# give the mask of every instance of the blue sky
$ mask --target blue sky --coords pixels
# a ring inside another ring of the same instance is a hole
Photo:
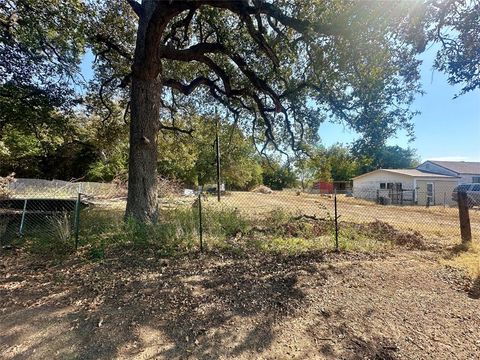
[[[389,140],[388,144],[415,148],[421,160],[480,161],[480,90],[472,91],[453,100],[454,95],[460,92],[461,86],[453,86],[448,84],[446,76],[441,72],[433,71],[432,67],[435,55],[435,49],[431,49],[420,56],[423,61],[421,68],[421,83],[426,94],[417,96],[412,108],[421,112],[414,120],[416,138],[413,142],[409,143],[405,133],[401,132],[393,139]],[[320,134],[323,144],[327,146],[338,142],[343,143],[348,143],[355,139],[357,135],[340,125],[326,123],[321,125]]]
[[[421,112],[414,120],[416,140],[409,143],[405,133],[403,132],[398,133],[397,137],[389,140],[387,144],[415,148],[419,157],[423,161],[428,159],[433,160],[480,161],[480,90],[473,91],[454,99],[455,95],[460,92],[461,86],[453,86],[448,84],[446,75],[437,71],[433,71],[432,67],[436,51],[432,48],[420,56],[423,61],[421,68],[421,80],[425,94],[417,97],[412,108]],[[327,146],[337,143],[348,144],[358,136],[341,125],[328,123],[323,123],[320,128],[320,134],[323,144]],[[82,64],[82,72],[87,79],[91,79],[92,73],[91,67],[93,58],[91,53],[87,53]]]

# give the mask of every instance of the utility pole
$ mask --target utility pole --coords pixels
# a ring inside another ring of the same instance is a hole
[[[216,173],[217,179],[217,201],[220,202],[221,200],[221,191],[220,187],[221,183],[220,174],[220,153],[219,132],[219,119],[217,113],[217,109],[215,106],[215,111],[216,131],[216,138],[215,142],[216,152],[216,169],[217,175]]]

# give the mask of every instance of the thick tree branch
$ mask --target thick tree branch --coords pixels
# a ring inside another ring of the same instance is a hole
[[[93,36],[93,40],[97,41],[96,42],[105,44],[107,47],[107,49],[96,55],[102,54],[107,52],[111,49],[115,51],[120,55],[131,62],[133,60],[132,56],[129,51],[123,48],[119,45],[117,44],[107,36],[103,34],[98,33]]]
[[[227,53],[226,48],[222,44],[218,43],[208,43],[199,43],[185,49],[177,49],[172,46],[168,46],[162,45],[160,47],[159,54],[160,58],[164,58],[174,60],[184,61],[186,62],[196,60],[202,55],[209,53]]]
[[[279,60],[275,53],[265,39],[261,31],[261,19],[257,18],[259,25],[260,30],[256,29],[250,16],[246,15],[241,17],[244,22],[246,23],[248,32],[252,38],[257,44],[260,48],[268,57],[272,61],[275,66],[279,66]]]
[[[141,4],[134,0],[127,0],[128,3],[132,9],[136,14],[139,17],[143,16],[143,8]]]
[[[170,40],[177,40],[178,43],[186,43],[188,39],[188,30],[191,22],[198,7],[192,6],[189,11],[186,17],[183,18],[171,25],[169,33],[164,37],[163,43],[167,43]],[[176,37],[177,29],[182,27],[184,28],[182,42]]]

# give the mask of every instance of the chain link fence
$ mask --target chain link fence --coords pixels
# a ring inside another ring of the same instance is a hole
[[[282,242],[282,246],[308,240],[307,246],[311,248],[348,248],[361,243],[371,246],[383,241],[416,245],[427,242],[439,246],[458,243],[461,239],[461,228],[459,219],[458,194],[454,193],[436,194],[434,200],[432,193],[408,190],[400,192],[384,189],[354,189],[341,194],[321,194],[298,190],[273,191],[263,185],[251,191],[222,191],[219,198],[215,189],[208,191],[179,189],[160,192],[160,222],[161,228],[150,234],[136,230],[132,233],[125,230],[124,213],[126,202],[126,188],[120,184],[76,183],[27,179],[18,179],[9,186],[9,196],[0,200],[0,238],[2,245],[11,244],[18,240],[32,243],[41,242],[68,249],[81,245],[106,242],[111,238],[133,237],[137,240],[143,237],[173,240],[179,244],[187,240],[189,246],[198,246],[215,242],[221,237],[229,243],[242,238],[255,243],[261,247],[272,241]],[[472,240],[480,241],[480,201],[474,193],[467,193],[467,206]]]
[[[261,187],[257,192],[226,192],[219,203],[214,196],[208,197],[204,204],[205,212],[210,208],[227,208],[234,209],[249,217],[258,218],[266,217],[273,212],[278,211],[288,213],[292,219],[303,217],[321,221],[336,221],[341,235],[353,228],[360,226],[368,227],[374,225],[387,227],[405,234],[416,235],[442,243],[458,242],[461,236],[460,229],[459,212],[456,193],[443,193],[434,200],[431,193],[416,191],[409,191],[397,192],[374,189],[368,190],[363,189],[339,194],[312,194],[298,190],[271,191]],[[472,193],[468,195],[468,204],[472,238],[480,241],[480,201],[476,201]]]
[[[4,186],[0,200],[0,245],[11,245],[20,241],[29,243],[34,246],[39,243],[50,243],[56,247],[62,247],[66,251],[77,246],[79,238],[81,211],[94,204],[111,203],[116,198],[125,199],[126,192],[123,188],[114,183],[69,182],[56,180],[28,179],[9,179],[8,186]]]

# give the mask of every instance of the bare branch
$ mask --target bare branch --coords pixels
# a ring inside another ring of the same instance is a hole
[[[102,123],[106,123],[110,118],[113,114],[113,110],[111,108],[107,103],[104,98],[104,90],[110,83],[116,79],[116,77],[112,76],[101,83],[99,90],[99,98],[103,106],[107,109],[108,113],[106,117],[102,119]]]
[[[172,126],[166,125],[160,122],[160,127],[159,125],[160,130],[163,130],[177,132],[187,134],[191,136],[193,135],[191,134],[195,131],[193,128],[187,129],[180,128],[176,126]]]
[[[250,16],[247,15],[242,17],[247,26],[247,29],[249,33],[253,40],[257,43],[260,48],[268,57],[272,61],[275,66],[279,66],[279,60],[275,53],[265,39],[261,32],[261,21],[260,17],[256,18],[259,23],[260,30],[256,29]]]
[[[205,85],[209,87],[215,87],[214,82],[206,77],[200,76],[193,80],[188,84],[184,84],[177,80],[173,79],[168,79],[163,82],[163,85],[174,89],[180,92],[185,95],[189,95],[197,88],[202,85]]]
[[[205,42],[196,44],[188,48],[180,50],[173,47],[164,45],[160,46],[159,54],[160,58],[173,59],[171,60],[187,61],[198,60],[199,56],[207,53],[226,53],[226,48],[222,44],[218,43],[209,43]]]

